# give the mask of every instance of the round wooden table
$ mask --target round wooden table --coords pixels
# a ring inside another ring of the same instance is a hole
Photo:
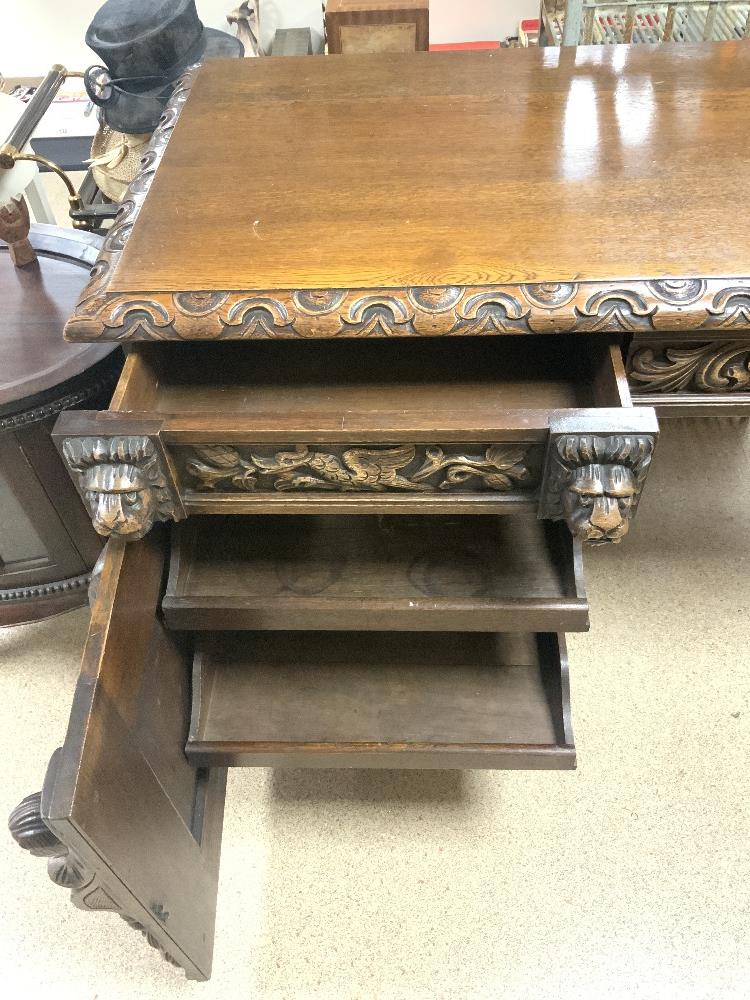
[[[39,259],[21,268],[13,267],[6,244],[0,242],[0,509],[0,626],[33,621],[85,604],[89,577],[102,545],[49,436],[58,414],[64,409],[83,407],[89,409],[107,406],[122,363],[121,349],[111,344],[67,344],[63,339],[63,327],[85,283],[102,241],[91,234],[44,225],[32,226],[30,239]]]

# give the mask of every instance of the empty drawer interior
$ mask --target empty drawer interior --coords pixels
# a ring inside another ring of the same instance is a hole
[[[195,653],[192,721],[186,752],[196,763],[327,766],[348,755],[350,766],[415,767],[574,767],[575,759],[569,716],[567,669],[562,639],[555,634],[298,632],[252,633],[201,635]]]
[[[143,344],[132,354],[111,410],[145,410],[165,414],[239,414],[266,420],[283,429],[294,418],[316,427],[331,414],[373,412],[386,424],[390,415],[424,415],[428,427],[477,426],[505,411],[630,405],[619,348],[604,336],[553,336],[434,338],[380,340],[234,342],[195,344]]]
[[[192,517],[173,529],[171,568],[163,608],[167,625],[179,629],[311,629],[527,631],[581,630],[588,628],[588,606],[584,589],[580,547],[563,524],[538,520],[534,514],[520,513],[508,518],[489,515],[401,515]]]

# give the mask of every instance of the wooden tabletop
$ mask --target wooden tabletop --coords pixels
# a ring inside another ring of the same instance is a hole
[[[201,69],[111,286],[112,290],[360,288],[735,275],[750,274],[750,231],[744,194],[750,181],[746,141],[750,96],[750,46],[741,42],[692,47],[681,45],[582,48],[209,62]]]
[[[89,270],[101,241],[99,237],[47,225],[36,225],[31,228],[30,239],[38,255],[37,260],[21,268],[12,264],[6,244],[0,241],[0,413],[13,412],[33,398],[82,374],[113,351],[115,345],[73,345],[65,343],[62,334],[64,324],[87,280]]]
[[[213,61],[183,77],[108,238],[94,276],[65,332],[70,340],[444,335],[531,332],[749,329],[750,325],[750,228],[745,194],[750,177],[746,140],[750,90],[750,44],[729,42],[700,45],[647,45]]]

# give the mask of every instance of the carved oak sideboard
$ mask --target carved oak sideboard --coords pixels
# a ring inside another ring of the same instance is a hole
[[[728,160],[710,151],[741,141],[750,47],[716,45],[704,50],[636,48],[215,62],[191,69],[179,84],[66,329],[68,340],[124,343],[127,363],[108,411],[63,414],[54,431],[61,453],[107,547],[68,733],[39,794],[21,803],[10,824],[21,845],[48,858],[50,875],[82,908],[115,910],[190,977],[205,978],[210,970],[226,766],[573,768],[575,764],[564,632],[589,628],[581,544],[616,544],[626,535],[641,498],[659,431],[655,412],[746,406],[750,236],[731,224],[739,178],[725,178]],[[271,156],[256,140],[274,134],[280,154]],[[701,111],[686,124],[680,95]]]

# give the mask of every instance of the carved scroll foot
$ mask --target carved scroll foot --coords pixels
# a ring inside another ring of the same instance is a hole
[[[134,436],[65,438],[62,448],[63,457],[91,515],[94,528],[99,534],[129,540],[138,540],[148,532],[155,522],[180,518],[180,508],[160,451],[154,441],[145,435]]]
[[[655,434],[598,435],[594,434],[564,434],[551,437],[540,498],[539,516],[557,520],[565,520],[572,534],[579,540],[593,544],[619,543],[628,532],[630,521],[636,509],[655,444]]]
[[[167,952],[158,940],[144,925],[127,914],[100,881],[96,872],[90,871],[84,864],[57,836],[47,825],[42,817],[42,792],[37,792],[25,797],[10,814],[8,825],[11,834],[20,847],[34,856],[47,858],[47,869],[50,878],[55,884],[71,890],[71,901],[79,908],[90,911],[116,911],[130,927],[141,932],[152,947],[159,951],[165,960],[176,967],[181,967],[179,962]],[[54,755],[49,770],[54,771],[56,755]]]

